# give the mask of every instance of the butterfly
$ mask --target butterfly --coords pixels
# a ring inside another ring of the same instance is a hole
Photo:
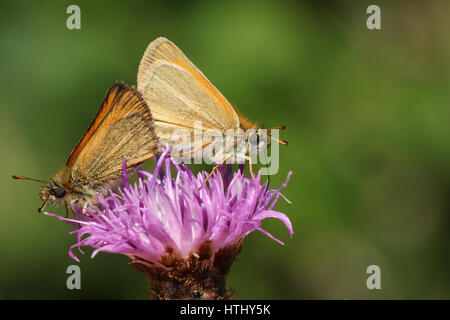
[[[64,167],[47,182],[21,176],[13,176],[13,178],[30,180],[43,183],[39,194],[44,203],[38,210],[42,212],[47,203],[54,205],[65,205],[73,210],[73,205],[86,208],[89,203],[95,203],[97,194],[103,194],[120,181],[124,159],[126,157],[127,171],[132,171],[146,160],[153,157],[157,151],[158,141],[154,131],[152,117],[149,109],[140,92],[134,88],[117,81],[108,91],[95,118],[82,138],[71,154]]]
[[[247,156],[251,145],[259,146],[261,142],[268,140],[267,145],[271,138],[285,145],[286,141],[273,138],[264,130],[257,128],[257,124],[247,119],[234,107],[227,100],[206,77],[184,54],[175,44],[164,37],[160,37],[149,44],[140,62],[137,79],[137,88],[141,92],[151,111],[153,117],[155,132],[159,139],[160,147],[167,145],[173,149],[180,150],[179,155],[195,152],[202,149],[209,148],[215,151],[210,156],[216,164],[224,163],[231,158],[237,159],[234,155],[239,155],[251,162],[251,158]],[[269,129],[284,129],[283,125]],[[222,136],[224,139],[212,139],[217,136]],[[208,135],[204,133],[214,132]],[[250,169],[253,173],[250,162]]]

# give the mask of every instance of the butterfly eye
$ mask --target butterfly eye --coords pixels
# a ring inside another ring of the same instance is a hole
[[[63,188],[59,187],[55,187],[53,190],[54,195],[59,198],[64,197],[66,193],[66,192]]]

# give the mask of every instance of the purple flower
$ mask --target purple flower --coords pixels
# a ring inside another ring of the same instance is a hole
[[[123,167],[123,188],[119,188],[117,192],[110,191],[108,196],[98,196],[98,204],[87,209],[84,215],[79,207],[74,214],[76,219],[70,219],[46,213],[74,225],[76,229],[70,233],[77,235],[79,241],[70,248],[69,253],[72,258],[79,261],[72,251],[76,247],[88,246],[94,248],[92,258],[100,251],[127,255],[142,262],[157,265],[168,265],[161,260],[168,254],[177,259],[188,259],[190,255],[203,250],[206,243],[210,253],[208,257],[210,261],[220,251],[235,246],[239,247],[235,254],[240,251],[240,243],[250,232],[258,230],[281,244],[283,243],[261,228],[261,221],[267,218],[276,218],[282,221],[292,237],[293,232],[291,223],[286,215],[273,209],[281,194],[280,190],[286,186],[291,173],[279,190],[267,189],[267,182],[262,184],[260,172],[255,178],[248,178],[239,170],[232,175],[231,166],[226,167],[222,166],[205,182],[209,174],[205,172],[194,175],[190,169],[183,164],[178,164],[165,149],[158,160],[153,174],[139,170],[139,181],[133,185],[128,183],[125,159]],[[175,168],[176,176],[172,175],[171,168]]]
[[[119,189],[118,194],[111,191],[108,197],[98,196],[100,206],[89,207],[85,215],[78,210],[76,220],[55,216],[80,227],[71,233],[78,234],[78,242],[70,249],[70,256],[79,261],[72,251],[73,247],[89,246],[95,249],[93,257],[100,251],[139,256],[149,261],[157,263],[160,256],[164,254],[167,247],[171,247],[182,257],[186,257],[204,242],[211,241],[215,251],[234,244],[254,230],[259,230],[278,242],[283,243],[261,228],[261,221],[270,217],[280,219],[287,227],[291,236],[293,232],[291,223],[286,215],[273,209],[278,199],[281,195],[280,190],[286,186],[287,180],[279,190],[266,190],[267,182],[261,185],[260,173],[254,178],[247,178],[238,170],[230,180],[230,171],[222,167],[222,172],[217,172],[204,183],[209,174],[203,172],[195,176],[184,164],[178,164],[164,151],[157,163],[154,174],[139,170],[139,182],[129,186],[126,171],[123,171],[124,189]],[[176,178],[171,177],[171,165],[177,170]]]

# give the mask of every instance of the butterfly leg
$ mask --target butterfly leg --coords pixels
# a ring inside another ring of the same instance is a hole
[[[205,184],[207,183],[209,179],[219,167],[219,165],[216,165],[208,176],[205,180]]]
[[[84,215],[88,217],[92,217],[91,215],[87,213],[87,209],[89,208],[89,203],[90,205],[89,201],[88,201],[84,203],[82,211],[83,215]]]
[[[219,167],[219,165],[216,165],[208,176],[205,180],[205,184],[207,183],[209,179]],[[223,161],[221,163],[222,166],[232,155],[229,156],[225,157]],[[200,186],[199,191],[201,188]]]
[[[250,171],[252,178],[256,178],[255,177],[253,169],[253,164],[251,160],[251,159],[250,157],[249,162]]]
[[[85,216],[89,205],[89,202],[85,202],[83,206],[82,212]]]
[[[253,165],[251,157],[247,156],[245,157],[249,162],[249,166],[252,179],[253,178],[255,178],[254,172],[253,169]],[[244,168],[245,170],[245,165]]]
[[[68,218],[68,213],[69,215],[68,210],[68,206],[66,202],[65,204],[65,218]]]
[[[202,145],[196,147],[186,152],[182,152],[179,154],[175,156],[179,157],[183,157],[185,155],[192,154],[204,148],[210,144],[212,143],[209,141]]]
[[[73,215],[75,220],[80,220],[77,217],[76,212],[72,204],[73,203],[69,203],[68,205],[72,211]],[[78,228],[81,228],[81,225],[77,223]],[[66,207],[67,209],[67,205],[66,203]]]

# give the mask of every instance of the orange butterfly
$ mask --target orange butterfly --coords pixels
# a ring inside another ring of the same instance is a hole
[[[187,153],[193,153],[207,147],[215,148],[219,157],[214,157],[213,162],[224,163],[236,153],[242,153],[246,159],[252,161],[247,155],[251,143],[258,144],[260,140],[274,139],[283,144],[287,144],[286,141],[272,138],[265,130],[257,129],[257,125],[240,114],[193,63],[189,60],[177,46],[166,38],[160,37],[149,44],[141,60],[137,78],[137,85],[149,107],[153,116],[155,132],[159,139],[161,146],[168,145],[172,148],[181,149],[180,156]],[[204,133],[208,131],[215,131],[225,137],[240,130],[245,131],[249,130],[250,134],[244,137],[245,141],[240,150],[235,141],[229,144],[220,144],[224,140],[218,142]],[[281,126],[269,129],[285,129]],[[185,145],[181,145],[180,140],[186,141]],[[195,125],[200,122],[201,128]]]
[[[120,82],[116,82],[108,91],[99,111],[87,131],[71,154],[66,164],[59,173],[54,176],[47,182],[20,176],[13,176],[13,178],[37,181],[43,183],[40,192],[40,197],[44,202],[39,209],[40,213],[47,203],[55,205],[65,204],[73,209],[73,205],[86,207],[89,202],[95,202],[98,193],[104,193],[120,180],[123,160],[127,158],[127,170],[131,171],[144,161],[154,156],[157,148],[157,138],[154,132],[151,113],[139,91]]]

